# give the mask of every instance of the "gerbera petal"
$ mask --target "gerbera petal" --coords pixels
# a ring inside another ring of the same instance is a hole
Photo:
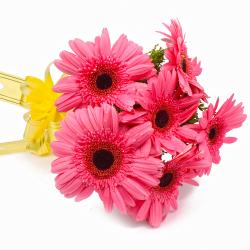
[[[64,61],[60,60],[55,60],[54,63],[58,69],[67,74],[77,74],[78,72],[78,67],[76,67],[76,66]]]
[[[74,149],[75,148],[71,145],[58,141],[53,141],[55,142],[52,142],[51,146],[53,150],[53,152],[55,155],[60,157],[61,156],[71,155]]]
[[[162,161],[158,159],[153,157],[150,157],[146,158],[141,158],[133,159],[133,165],[134,169],[141,171],[143,171],[145,173],[150,173],[156,175],[163,166],[163,162],[160,162]]]
[[[151,148],[151,152],[149,152],[153,155],[160,155],[162,154],[161,141],[162,140],[158,140],[160,139],[154,135],[152,136],[151,137],[151,143],[152,147]]]
[[[120,186],[116,188],[119,190],[119,191],[124,200],[124,202],[125,202],[127,206],[132,207],[136,206],[135,205],[135,202],[133,198],[131,196],[123,187]]]
[[[98,192],[100,197],[104,204],[105,209],[107,212],[111,212],[113,207],[113,202],[109,188],[105,188],[107,189],[101,190]]]
[[[58,174],[64,172],[68,169],[74,168],[74,165],[69,163],[72,162],[72,156],[66,156],[64,157],[58,158],[52,162],[51,172],[53,173],[57,173]]]
[[[113,107],[111,110],[111,120],[112,124],[111,128],[114,133],[116,134],[118,131],[119,124],[118,121],[118,115],[115,109]]]
[[[158,96],[156,97],[160,97],[163,95],[167,97],[168,95],[172,95],[174,91],[176,88],[177,82],[177,78],[176,71],[174,70],[171,71],[167,70],[161,70],[159,74],[159,77],[157,89],[159,89]]]
[[[171,206],[174,210],[177,210],[178,209],[178,205],[177,202],[175,198],[171,198],[173,199],[169,199],[171,200],[169,201]]]
[[[177,138],[173,136],[174,137],[163,139],[162,137],[161,142],[161,143],[164,149],[168,152],[174,154],[174,152],[181,152],[185,149],[186,145],[186,144]]]
[[[198,136],[198,133],[195,131],[187,127],[179,127],[177,130],[178,135],[182,136],[181,137],[186,139],[197,140]]]
[[[142,182],[150,186],[155,186],[159,184],[159,180],[141,171],[136,170],[135,169],[131,175],[138,179]]]
[[[74,193],[74,192],[80,188],[80,185],[82,188],[82,184],[83,184],[81,180],[77,178],[73,179],[69,182],[64,185],[64,186],[60,188],[60,192],[64,194],[65,195]]]
[[[94,57],[93,50],[89,44],[79,39],[76,39],[72,41],[69,41],[69,44],[72,50],[81,58],[85,60],[87,58],[91,58],[93,55]]]
[[[56,106],[58,111],[61,112],[68,111],[74,108],[75,107],[79,107],[82,101],[82,97],[79,95],[74,94],[76,93],[65,93],[56,100],[55,104]]]
[[[64,120],[64,127],[68,126],[67,127],[68,129],[72,131],[75,135],[75,136],[80,135],[78,136],[82,135],[83,132],[84,134],[84,129],[77,120],[75,116],[77,114],[74,112],[69,112],[66,120]]]
[[[119,210],[122,214],[124,214],[128,211],[127,210],[124,200],[119,191],[117,188],[114,188],[114,190],[112,189],[110,190],[111,194],[111,196],[115,205]]]
[[[130,112],[132,113],[127,112],[123,112],[119,113],[119,121],[123,123],[129,123],[127,122],[133,123],[131,122],[136,123],[137,119],[142,117],[148,113],[145,111],[136,111],[134,112]]]
[[[223,140],[223,142],[229,144],[233,143],[237,141],[237,138],[235,137],[225,137]]]
[[[142,221],[147,219],[149,212],[149,211],[151,204],[151,199],[148,199],[144,201],[142,205],[138,211],[137,215],[136,216],[136,220],[138,221]]]
[[[130,76],[132,80],[138,80],[140,79],[151,70],[152,70],[152,65],[150,64],[139,64],[141,65],[137,65],[128,69],[127,72]]]
[[[141,54],[142,50],[142,48],[138,46],[138,45],[131,41],[130,42],[129,40],[128,45],[124,51],[123,56],[122,54],[121,59],[128,62],[130,59],[136,57],[138,55],[140,55],[141,59],[140,57],[140,63],[144,62],[143,61],[143,59],[147,58],[149,61],[149,57],[147,55],[143,55]]]
[[[72,131],[65,126],[67,126],[63,120],[62,124],[62,128],[61,130],[56,132],[55,135],[56,139],[59,141],[63,141],[69,144],[74,145],[75,141],[75,135],[72,135],[73,131]]]
[[[53,90],[58,93],[70,93],[75,92],[80,90],[80,86],[75,77],[71,76],[68,76],[61,78],[57,84],[53,87]]]
[[[134,153],[140,155],[142,157],[148,157],[150,153],[151,149],[151,141],[149,138],[148,141],[147,139],[145,143],[143,143],[143,145]]]
[[[80,193],[82,189],[82,186],[79,186],[78,188],[69,193],[65,193],[64,196],[66,198],[72,198],[76,196],[78,193],[79,195],[79,191]]]
[[[127,141],[127,145],[135,145],[138,147],[142,145],[144,143],[149,139],[153,132],[152,126],[150,122],[146,122],[146,123],[136,126],[128,130],[128,131],[126,134]]]
[[[68,62],[68,63],[73,65],[76,68],[78,68],[82,66],[82,65],[75,54],[72,53],[67,51],[62,51],[60,54],[60,56],[63,60]]]
[[[181,124],[182,124],[188,121],[195,113],[197,109],[197,107],[198,106],[194,105],[190,107],[185,109],[180,115],[180,120]]]
[[[57,174],[56,180],[55,178],[57,184],[61,185],[67,183],[67,182],[72,180],[77,174],[76,170],[75,169],[71,169],[66,172],[62,173],[58,175]]]
[[[117,133],[118,131],[118,115],[114,108],[109,105],[105,104],[103,106],[103,113],[104,111],[103,120],[103,127],[107,129],[111,129],[114,133]]]
[[[99,110],[95,109],[94,109],[90,106],[88,106],[87,109],[89,120],[91,124],[93,129],[96,130],[97,130],[101,127],[99,127],[99,123],[97,115],[94,113],[97,113],[95,112]]]
[[[132,110],[133,106],[135,103],[135,101],[133,97],[129,95],[125,94],[121,95],[120,95],[116,102],[117,106],[123,110],[130,111]]]
[[[94,190],[93,188],[89,186],[90,187],[84,187],[78,195],[76,196],[75,201],[78,202],[89,197],[93,192]]]
[[[141,200],[145,200],[147,198],[148,194],[146,190],[139,184],[133,180],[131,179],[125,179],[127,180],[123,181],[122,185],[127,192],[131,194],[135,199]]]
[[[180,71],[176,72],[178,73],[178,77],[180,86],[183,92],[188,94],[190,96],[192,95],[192,91],[190,87],[188,82]]]
[[[162,220],[162,206],[160,202],[156,199],[156,200],[152,202],[150,209],[150,213],[149,220],[150,225],[154,227],[159,227]]]
[[[211,155],[212,159],[215,164],[219,164],[221,159],[219,152],[219,150],[217,150],[211,153]]]
[[[200,118],[199,123],[201,128],[204,129],[206,128],[208,124],[208,120],[205,118]]]
[[[109,35],[108,31],[105,27],[102,32],[101,38],[100,41],[100,51],[102,56],[109,56],[111,51],[111,47]]]
[[[128,40],[126,36],[127,35],[122,34],[119,38],[115,43],[112,48],[112,54],[114,54],[118,57],[121,57],[124,52],[124,51],[128,44]]]
[[[184,109],[188,107],[193,106],[195,105],[197,110],[199,103],[199,102],[202,97],[202,94],[193,94],[190,98],[190,96],[182,98],[179,102],[180,107]]]
[[[133,67],[141,63],[143,63],[143,64],[148,62],[149,60],[149,59],[148,55],[144,55],[140,54],[135,56],[134,56],[130,58],[127,62],[129,66],[129,67]]]
[[[199,183],[196,181],[192,179],[184,179],[183,182],[187,183],[194,186],[199,186]]]

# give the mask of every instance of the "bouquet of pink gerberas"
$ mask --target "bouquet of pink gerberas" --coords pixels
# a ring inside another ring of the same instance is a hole
[[[242,103],[237,104],[232,94],[219,108],[219,99],[213,104],[208,104],[208,96],[203,88],[198,82],[197,78],[201,73],[200,61],[189,56],[182,29],[178,21],[172,20],[170,25],[165,25],[166,33],[160,32],[166,45],[166,49],[157,46],[148,53],[144,54],[141,47],[122,34],[112,46],[107,28],[103,30],[101,36],[97,36],[93,42],[85,42],[79,39],[72,40],[68,43],[73,52],[61,51],[60,58],[55,64],[65,75],[54,87],[54,91],[62,94],[55,103],[59,112],[68,112],[60,130],[56,134],[57,141],[52,143],[53,151],[57,158],[52,165],[52,172],[56,174],[56,186],[64,196],[68,198],[74,197],[77,202],[90,196],[93,192],[97,192],[107,211],[111,211],[114,205],[122,214],[127,213],[137,221],[147,221],[152,227],[158,227],[170,212],[177,209],[177,203],[180,185],[188,184],[199,186],[195,178],[210,174],[212,163],[218,164],[220,160],[219,150],[224,143],[234,143],[237,138],[226,136],[230,130],[240,127],[246,118],[243,109]]]

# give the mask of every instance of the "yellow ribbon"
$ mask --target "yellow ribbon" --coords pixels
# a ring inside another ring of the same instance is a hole
[[[58,94],[52,90],[54,84],[50,72],[50,64],[45,71],[45,80],[43,81],[35,77],[28,76],[24,79],[0,72],[0,81],[4,87],[0,92],[0,99],[16,104],[17,104],[29,109],[29,112],[24,115],[24,118],[27,123],[24,134],[23,140],[4,143],[0,143],[0,154],[4,154],[18,152],[27,151],[40,156],[50,154],[51,152],[50,144],[55,139],[54,136],[55,132],[60,128],[60,123],[66,114],[57,112],[56,108],[54,104],[56,99],[58,98]]]

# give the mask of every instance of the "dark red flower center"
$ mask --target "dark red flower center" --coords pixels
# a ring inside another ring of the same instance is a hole
[[[101,150],[97,150],[93,155],[93,162],[95,166],[96,166],[98,170],[104,171],[112,167],[112,166],[114,162],[114,156],[112,152],[108,150],[104,149],[99,149]]]
[[[173,179],[173,173],[168,172],[164,174],[160,179],[159,187],[162,187],[160,188],[166,187],[170,184]]]
[[[155,116],[155,123],[158,128],[165,128],[168,123],[169,119],[169,116],[166,110],[161,110],[157,111],[157,112]]]
[[[142,108],[142,107],[139,103],[135,103],[133,107],[133,108],[137,110],[138,109]]]
[[[223,141],[223,137],[225,136],[225,127],[222,120],[217,118],[214,118],[208,125],[207,130],[206,128],[207,142],[211,145],[218,145],[216,146],[217,148],[219,144],[220,145],[222,145]]]
[[[78,152],[76,153],[79,155],[79,159],[84,165],[92,175],[99,179],[104,179],[109,178],[115,175],[120,169],[123,163],[123,157],[124,153],[122,150],[123,145],[122,138],[117,138],[117,135],[114,136],[112,133],[102,134],[101,136],[97,133],[89,136],[82,141],[81,140],[82,147],[77,148]],[[97,137],[100,136],[100,138]],[[117,142],[114,141],[117,140]]]
[[[221,130],[219,125],[218,124],[215,124],[211,125],[207,132],[207,134],[210,144],[213,144],[217,142],[218,140],[218,138],[222,132],[222,130]]]
[[[217,129],[215,127],[211,127],[213,128],[210,128],[208,135],[208,136],[210,140],[214,140],[216,138],[217,134]]]
[[[106,73],[104,73],[99,75],[98,75],[96,79],[96,85],[98,89],[103,90],[109,89],[112,85],[113,81],[111,76]]]
[[[188,74],[189,68],[189,62],[187,56],[187,55],[184,51],[182,55],[181,53],[181,57],[180,66],[182,70],[185,74]]]
[[[185,72],[186,74],[187,70],[187,63],[185,58],[183,58],[181,62],[181,67],[184,73]]]

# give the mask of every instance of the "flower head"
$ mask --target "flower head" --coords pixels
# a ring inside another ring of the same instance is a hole
[[[195,93],[203,93],[205,98],[204,90],[201,85],[197,81],[196,77],[201,74],[201,70],[200,63],[197,62],[197,58],[192,59],[188,55],[187,48],[182,30],[180,23],[176,20],[172,20],[170,26],[164,24],[170,33],[170,34],[159,32],[166,36],[165,40],[168,48],[165,51],[165,55],[168,61],[164,66],[171,70],[174,69],[177,71],[178,80],[180,89],[182,93],[186,93],[190,96]]]
[[[128,124],[142,124],[149,121],[152,125],[154,132],[149,140],[144,146],[146,152],[153,154],[161,154],[163,149],[172,154],[178,152],[182,152],[186,146],[185,142],[190,139],[195,139],[196,133],[190,129],[180,126],[183,124],[196,112],[201,96],[200,94],[196,94],[191,97],[188,96],[181,99],[176,98],[175,91],[177,83],[176,70],[170,71],[165,68],[159,73],[158,77],[150,78],[147,89],[138,94],[137,99],[138,103],[142,106],[138,109],[135,109],[131,112],[122,112],[120,115],[121,122]]]
[[[211,165],[209,164],[211,163],[203,159],[201,155],[197,154],[196,147],[188,146],[185,151],[166,163],[162,171],[161,175],[159,179],[159,184],[154,186],[147,185],[150,195],[148,199],[144,201],[138,201],[135,207],[130,209],[131,215],[138,221],[147,220],[150,225],[157,228],[160,224],[166,217],[171,210],[176,210],[178,206],[177,205],[177,201],[179,193],[179,187],[185,183],[197,186],[199,184],[192,178],[196,177],[195,171],[191,171],[201,168]]]
[[[56,135],[58,140],[52,144],[53,150],[58,159],[53,162],[52,167],[52,171],[57,174],[56,181],[57,188],[67,197],[76,197],[77,201],[87,198],[94,190],[98,193],[107,210],[111,211],[113,204],[123,213],[125,213],[127,206],[135,206],[135,199],[143,200],[147,198],[148,193],[142,184],[154,185],[158,182],[157,178],[162,167],[161,160],[153,157],[143,158],[140,154],[140,146],[149,138],[153,131],[149,122],[129,129],[124,129],[118,125],[118,116],[114,108],[104,103],[102,106],[93,108],[90,106],[69,113],[67,118],[62,122],[62,128]]]
[[[220,163],[220,155],[219,150],[224,143],[233,143],[238,139],[234,137],[227,137],[228,132],[235,128],[241,127],[246,118],[246,114],[243,114],[244,108],[241,103],[236,105],[232,95],[231,97],[227,99],[218,111],[217,110],[219,102],[219,97],[217,100],[215,105],[210,104],[207,110],[203,112],[203,117],[199,120],[199,124],[190,125],[187,127],[194,129],[199,133],[200,137],[200,146],[212,159],[214,163]]]
[[[105,102],[110,104],[114,104],[122,110],[131,110],[134,102],[135,81],[144,80],[156,73],[154,66],[151,62],[149,56],[142,53],[142,48],[133,42],[128,40],[125,35],[121,35],[112,47],[107,29],[104,29],[101,36],[96,37],[95,42],[84,42],[78,39],[68,42],[74,53],[63,51],[60,55],[62,60],[56,60],[55,64],[60,70],[69,75],[60,80],[58,84],[54,87],[54,91],[64,94],[57,100],[56,105],[59,111],[67,111],[75,108],[84,107],[88,105],[97,106]]]

